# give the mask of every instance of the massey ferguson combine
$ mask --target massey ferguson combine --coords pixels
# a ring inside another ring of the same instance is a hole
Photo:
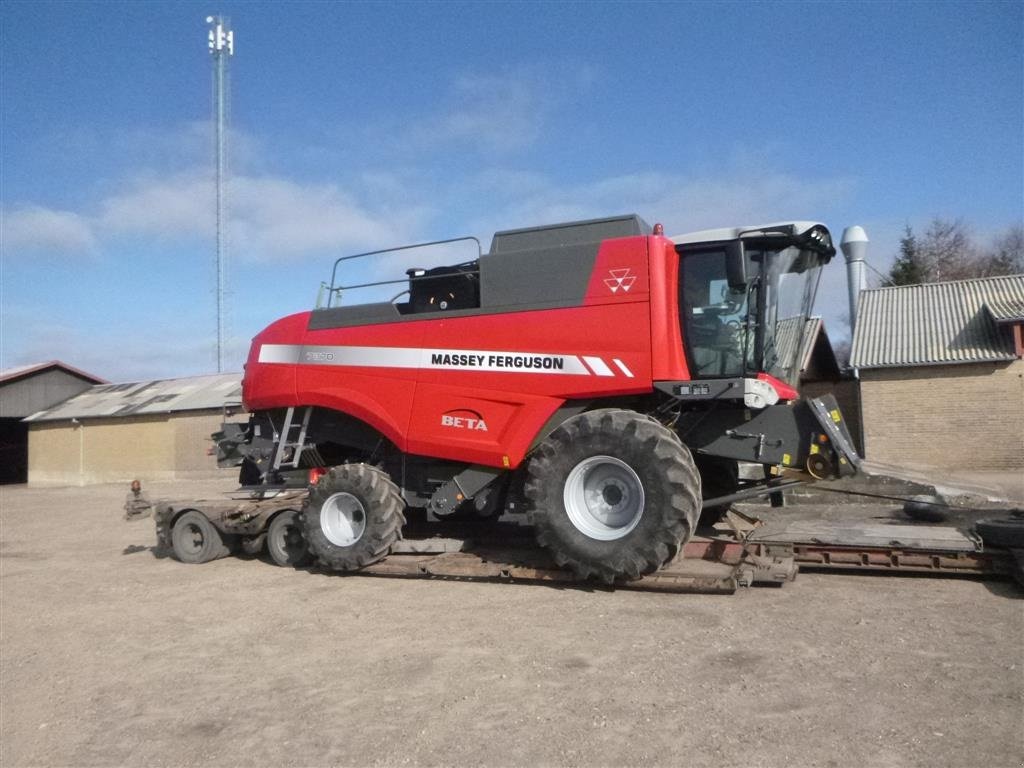
[[[245,370],[243,394],[249,425],[227,425],[219,440],[221,464],[241,464],[241,484],[258,494],[312,484],[299,513],[279,518],[268,543],[277,561],[296,560],[306,549],[329,569],[357,570],[386,557],[413,509],[432,519],[459,516],[493,517],[524,506],[538,542],[575,575],[611,583],[651,573],[673,558],[694,532],[703,511],[706,519],[735,499],[777,491],[784,469],[823,479],[853,473],[859,461],[833,398],[802,400],[797,390],[799,356],[821,269],[836,253],[826,227],[808,221],[702,232],[670,239],[635,215],[499,232],[487,253],[464,263],[430,269],[409,268],[402,280],[345,280],[386,253],[388,263],[419,245],[346,257],[336,261],[324,307],[279,319],[254,338]],[[384,286],[401,292],[390,301],[348,305],[353,289]],[[764,480],[740,482],[738,461],[763,465]],[[186,527],[182,547],[204,546]]]

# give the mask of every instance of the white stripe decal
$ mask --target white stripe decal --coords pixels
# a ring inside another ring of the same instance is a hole
[[[634,378],[634,375],[631,371],[622,360],[615,358],[614,362],[617,366],[626,376],[630,378]]]
[[[604,377],[610,377],[615,375],[611,369],[607,365],[600,357],[596,357],[584,356],[584,360],[589,367],[593,370],[596,375]]]
[[[532,352],[510,351],[384,347],[294,345],[263,344],[260,349],[258,361],[262,363],[305,364],[315,365],[404,368],[431,370],[472,370],[520,373],[591,375],[578,356]]]
[[[283,345],[265,344],[261,346],[258,361],[262,363],[271,363],[294,364],[298,362],[301,351],[301,346],[297,345]]]

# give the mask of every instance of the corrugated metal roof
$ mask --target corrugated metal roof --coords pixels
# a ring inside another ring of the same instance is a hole
[[[787,318],[779,321],[776,327],[775,344],[779,360],[789,360],[794,351],[793,346],[800,344],[795,358],[799,374],[805,374],[812,366],[812,359],[821,342],[819,355],[822,356],[816,361],[819,374],[823,370],[839,375],[839,365],[827,334],[822,318],[818,316],[807,317],[805,323],[800,323],[801,317]]]
[[[821,325],[821,317],[811,317],[804,320],[803,316],[781,319],[776,325],[774,343],[778,359],[785,361],[795,360],[798,370],[802,371],[806,368]]]
[[[62,370],[70,374],[95,383],[105,383],[106,380],[83,371],[60,361],[54,360],[42,363],[19,366],[0,370],[0,383],[5,383],[55,368]]]
[[[219,409],[228,404],[241,402],[241,374],[231,373],[186,378],[117,384],[98,385],[54,407],[34,414],[24,420],[33,422],[75,419],[104,418],[160,414],[183,411]]]
[[[1024,299],[1011,299],[996,299],[986,301],[986,307],[996,323],[1011,323],[1024,322]]]
[[[851,363],[855,368],[875,368],[1010,360],[1016,358],[1010,328],[996,323],[1015,322],[1014,307],[1024,307],[1024,275],[1009,276],[884,288],[862,291],[858,300],[857,322],[852,346]]]

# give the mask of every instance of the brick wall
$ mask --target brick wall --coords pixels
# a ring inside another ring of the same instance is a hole
[[[207,455],[207,450],[212,444],[208,436],[218,428],[222,420],[220,411],[151,416],[139,416],[120,418],[84,419],[78,425],[67,422],[31,422],[29,433],[29,485],[80,485],[128,481],[138,478],[144,483],[189,478],[219,477],[235,470],[218,470],[214,456]]]
[[[868,370],[861,370],[861,396],[866,459],[914,468],[971,469],[1024,469],[1024,361],[1017,360],[1009,363],[988,363]]]

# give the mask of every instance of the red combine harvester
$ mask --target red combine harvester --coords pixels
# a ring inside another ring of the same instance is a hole
[[[676,555],[698,525],[738,498],[780,492],[784,468],[822,479],[853,473],[860,462],[832,397],[804,400],[796,390],[801,346],[822,266],[836,253],[826,226],[807,222],[708,231],[670,239],[634,215],[499,232],[485,255],[453,266],[408,270],[401,281],[383,280],[343,286],[340,273],[358,260],[423,247],[411,246],[338,259],[324,307],[279,319],[254,338],[245,370],[242,398],[251,415],[248,425],[227,425],[217,438],[222,466],[241,464],[241,483],[255,494],[313,483],[300,513],[279,519],[268,543],[276,560],[297,559],[307,548],[322,564],[337,570],[356,570],[384,558],[400,535],[408,511],[422,509],[430,519],[457,516],[493,517],[525,507],[539,543],[576,576],[610,582],[650,574]],[[339,300],[351,290],[400,283],[401,293],[390,301],[348,306]],[[764,480],[740,481],[737,462],[763,464]]]

